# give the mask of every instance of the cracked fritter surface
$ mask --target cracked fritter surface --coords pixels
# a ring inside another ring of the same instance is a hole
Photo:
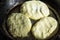
[[[40,39],[47,39],[45,38],[49,39],[48,38],[53,36],[56,32],[58,27],[57,26],[58,23],[57,22],[53,17],[45,17],[47,18],[43,18],[40,20],[33,26],[32,31],[32,32],[35,37],[35,38]]]
[[[41,18],[44,17],[48,16],[50,13],[49,14],[49,9],[46,4],[40,1],[28,1],[24,3],[23,4],[20,9],[22,9],[20,11],[25,15],[32,19],[36,20]]]
[[[8,18],[7,23],[9,28],[9,32],[12,33],[10,34],[14,36],[12,37],[27,37],[29,32],[31,28],[31,24],[32,26],[30,19],[29,18],[25,16],[20,13],[12,13]]]

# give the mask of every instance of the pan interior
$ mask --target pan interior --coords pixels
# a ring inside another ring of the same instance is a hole
[[[6,28],[5,32],[6,30],[9,35],[10,36],[12,36],[10,37],[18,40],[20,39],[21,40],[38,40],[34,38],[31,32],[28,34],[31,36],[24,38],[18,38],[20,37],[15,38],[8,32],[8,28],[6,21],[5,23],[5,28]],[[57,20],[58,22],[58,26],[59,28],[59,23],[58,12],[55,12],[57,11],[50,6],[48,6],[50,10],[50,15],[48,16],[51,16]],[[15,7],[11,10],[10,11],[7,16],[5,22],[6,20],[7,22],[7,18],[9,17],[10,14],[11,16],[11,13],[19,13],[20,11],[20,6],[22,5],[19,5]],[[56,34],[51,38],[47,40],[55,39],[53,38],[58,35],[58,31],[57,34]],[[32,24],[35,25],[33,24],[39,20],[36,21],[31,19]]]

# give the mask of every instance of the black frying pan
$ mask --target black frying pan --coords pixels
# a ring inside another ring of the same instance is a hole
[[[2,16],[1,16],[1,24],[2,26],[1,26],[1,29],[3,33],[6,37],[9,40],[8,38],[10,38],[10,40],[12,39],[12,40],[15,40],[15,39],[18,40],[19,38],[17,39],[11,36],[8,32],[6,28],[6,20],[8,16],[12,12],[13,12],[13,11],[16,12],[16,10],[18,10],[17,12],[19,12],[20,9],[19,9],[19,6],[21,6],[25,2],[25,0],[6,0],[5,4],[3,5],[3,7],[1,8],[2,11],[1,12],[2,13]],[[53,16],[58,21],[58,26],[60,30],[60,27],[59,27],[60,26],[60,17],[59,17],[59,13],[60,13],[59,11],[59,8],[57,8],[58,5],[57,4],[55,5],[55,2],[52,1],[52,2],[48,0],[41,0],[47,4],[50,10],[51,10],[54,14],[50,15]],[[59,36],[60,34],[59,33],[60,33],[59,29],[58,32],[53,37],[47,40],[59,40],[60,38]],[[25,39],[25,40],[36,40],[37,39],[31,38],[30,36],[29,38],[24,38],[20,40],[24,40]],[[52,4],[53,3],[53,4]],[[14,10],[15,10],[15,11]]]

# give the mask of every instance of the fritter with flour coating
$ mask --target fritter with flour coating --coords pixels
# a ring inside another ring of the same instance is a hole
[[[40,18],[48,16],[50,13],[49,14],[49,9],[46,4],[40,1],[28,1],[24,3],[23,4],[20,9],[22,10],[20,10],[21,12],[22,13],[28,17],[35,20],[40,19]]]
[[[35,38],[40,39],[47,39],[51,37],[55,34],[56,34],[58,28],[57,25],[58,27],[57,23],[58,24],[56,20],[54,18],[50,17],[45,17],[47,18],[43,18],[40,20],[33,26],[32,31],[32,32],[35,37]]]
[[[27,37],[30,30],[31,28],[31,24],[32,26],[30,19],[29,18],[25,16],[20,13],[12,13],[8,18],[7,22],[9,29],[9,31],[13,37]]]

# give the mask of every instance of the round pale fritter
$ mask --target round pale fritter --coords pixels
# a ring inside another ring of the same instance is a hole
[[[58,27],[57,28],[58,24],[57,22],[54,18],[50,17],[45,17],[47,18],[44,18],[40,20],[33,26],[32,31],[32,32],[35,37],[35,38],[40,39],[47,39],[51,37],[55,34],[56,34]]]
[[[20,9],[22,10],[20,10],[21,12],[22,13],[30,18],[35,20],[39,19],[43,17],[45,17],[49,15],[49,9],[46,4],[40,1],[28,1],[24,3],[23,4]]]
[[[9,29],[9,31],[13,37],[27,37],[30,30],[31,28],[31,24],[32,26],[30,19],[29,18],[25,16],[20,13],[12,13],[8,18],[7,22]]]

